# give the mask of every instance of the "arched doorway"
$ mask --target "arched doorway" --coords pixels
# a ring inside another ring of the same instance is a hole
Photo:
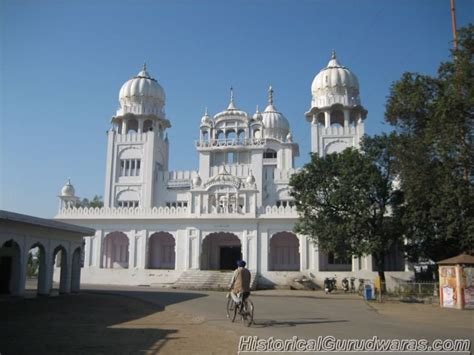
[[[66,249],[62,245],[58,245],[54,250],[53,254],[53,258],[54,266],[60,269],[60,274],[59,293],[67,293],[70,289],[68,283],[68,266]]]
[[[149,243],[148,266],[149,269],[175,269],[175,240],[173,236],[169,233],[163,232],[159,232],[151,235],[149,239]]]
[[[112,232],[106,236],[104,246],[104,251],[103,268],[128,268],[129,264],[129,240],[127,236],[122,232]]]
[[[27,259],[26,272],[26,279],[25,290],[35,290],[38,294],[49,295],[50,291],[50,284],[49,280],[52,275],[47,275],[46,264],[46,249],[42,244],[38,242],[33,244],[25,255]]]
[[[269,271],[300,271],[300,262],[299,241],[296,235],[290,232],[279,232],[272,236],[270,240]]]
[[[0,249],[0,294],[10,294],[15,295],[19,294],[20,290],[21,257],[21,250],[19,244],[13,240],[9,240],[2,245]]]
[[[71,283],[71,292],[79,292],[80,286],[81,263],[81,253],[82,249],[79,247],[80,248],[76,248],[72,256]]]
[[[212,233],[206,236],[202,242],[201,261],[201,270],[234,270],[236,267],[236,262],[242,258],[242,251],[240,239],[233,233],[220,232],[218,233]]]

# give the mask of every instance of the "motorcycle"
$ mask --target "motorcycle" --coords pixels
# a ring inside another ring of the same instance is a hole
[[[325,291],[326,294],[331,293],[331,292],[336,290],[337,289],[336,282],[336,277],[326,277],[324,281],[324,285]]]
[[[351,293],[355,293],[356,291],[355,286],[355,282],[356,278],[355,277],[351,277],[350,280],[350,291]]]
[[[347,278],[348,277],[344,277],[342,280],[342,288],[345,293],[347,293],[349,290],[349,282]]]

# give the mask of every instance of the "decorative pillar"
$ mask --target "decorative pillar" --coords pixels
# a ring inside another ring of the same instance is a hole
[[[330,112],[326,111],[324,111],[325,123],[325,128],[329,128],[331,124],[330,119]]]
[[[101,230],[97,230],[95,236],[92,240],[92,246],[93,260],[93,264],[92,266],[99,268],[107,267],[107,265],[105,265],[105,261],[102,256],[104,253],[106,237],[103,231]]]
[[[350,114],[349,109],[343,109],[344,119],[344,132],[347,132],[349,128],[349,126]]]
[[[270,257],[269,250],[269,235],[268,231],[266,231],[261,233],[261,236],[260,241],[261,239],[260,257],[259,259],[261,263],[260,265],[260,269],[263,273],[268,271],[269,260],[267,259]]]
[[[124,134],[124,136],[127,132],[127,126],[128,120],[124,119],[122,125],[122,130],[121,134]]]
[[[365,268],[363,268],[367,271],[373,271],[373,259],[372,255],[366,255],[368,256],[364,256],[365,264]]]
[[[136,267],[137,258],[136,257],[136,245],[137,241],[136,230],[132,230],[126,234],[129,240],[129,254],[128,265],[128,269],[131,269]]]
[[[49,296],[51,291],[52,287],[54,268],[53,266],[54,264],[52,257],[52,249],[48,246],[44,251],[44,261],[40,267],[40,272],[42,277],[38,277],[38,295]],[[41,268],[44,268],[44,271],[41,271]]]
[[[61,252],[61,266],[60,279],[59,294],[65,294],[70,293],[71,287],[71,277],[72,259],[72,255],[69,249],[66,253],[64,249]]]
[[[320,270],[320,264],[319,257],[320,255],[318,247],[313,243],[312,245],[313,253],[313,261],[312,268],[315,272],[319,272]]]
[[[307,241],[305,237],[300,235],[297,235],[297,237],[299,241],[300,261],[300,270],[298,271],[303,271],[307,269],[307,261]]]
[[[353,256],[352,259],[352,272],[355,272],[360,271],[360,258],[359,258],[355,256]]]

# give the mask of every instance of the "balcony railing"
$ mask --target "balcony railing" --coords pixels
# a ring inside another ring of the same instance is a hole
[[[59,211],[55,218],[72,219],[103,219],[126,218],[137,219],[135,218],[174,219],[196,217],[198,213],[191,213],[190,207],[161,207],[145,208],[141,207],[133,208],[110,208],[106,207],[98,208],[64,208]],[[225,215],[240,216],[246,218],[297,218],[297,214],[296,207],[292,206],[268,206],[259,208],[256,215],[251,212],[246,212],[240,207],[229,206],[226,208],[218,206],[207,210],[203,208],[200,213],[201,217],[212,217],[216,215],[224,216]]]
[[[240,139],[236,138],[234,139],[222,139],[200,140],[196,141],[196,147],[201,148],[226,147],[245,146],[263,146],[265,143],[265,139],[252,138]]]

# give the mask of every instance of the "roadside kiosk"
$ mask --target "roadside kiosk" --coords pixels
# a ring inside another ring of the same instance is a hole
[[[474,309],[474,256],[466,254],[462,254],[455,257],[443,260],[438,262],[439,268],[439,282],[440,306],[445,308],[466,309]]]

